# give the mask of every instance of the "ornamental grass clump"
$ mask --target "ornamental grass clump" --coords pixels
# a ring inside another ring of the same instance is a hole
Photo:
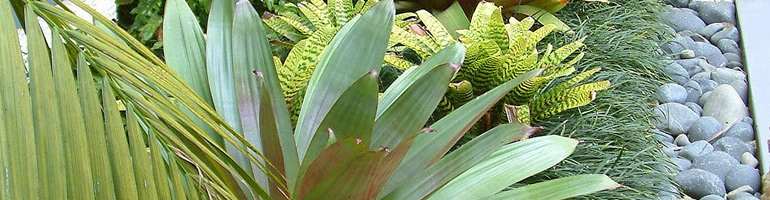
[[[73,0],[74,4],[93,15],[97,25],[86,22],[68,11],[42,2],[23,2],[25,25],[30,49],[28,74],[22,61],[8,1],[0,1],[0,31],[11,37],[0,38],[0,56],[7,64],[0,66],[6,73],[0,73],[0,163],[5,173],[0,173],[3,199],[402,199],[563,199],[620,186],[605,175],[589,174],[551,180],[507,190],[509,186],[559,163],[574,150],[579,141],[561,136],[536,137],[521,141],[541,128],[519,123],[501,124],[450,153],[449,148],[499,100],[523,82],[541,74],[543,69],[531,70],[490,90],[426,127],[425,123],[441,100],[465,53],[464,45],[452,44],[400,77],[378,98],[378,74],[386,50],[389,33],[380,28],[392,26],[395,13],[392,1],[382,1],[361,15],[356,15],[338,31],[322,54],[308,84],[297,126],[292,128],[269,43],[259,17],[248,1],[215,1],[206,38],[183,0],[169,0],[166,5],[164,62],[126,32],[78,0]],[[41,30],[45,25],[52,29],[50,49]]]

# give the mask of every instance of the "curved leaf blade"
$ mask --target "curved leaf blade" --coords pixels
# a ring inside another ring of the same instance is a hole
[[[432,166],[423,171],[401,184],[397,185],[388,185],[395,188],[385,189],[383,194],[388,194],[381,199],[421,199],[481,161],[502,146],[529,136],[541,129],[537,127],[534,128],[524,124],[505,124],[494,128],[482,134],[449,154]]]
[[[477,121],[498,101],[515,87],[524,81],[540,74],[543,69],[539,69],[528,72],[493,89],[460,107],[435,123],[430,127],[435,131],[431,133],[419,135],[389,182],[388,185],[397,185],[433,164],[446,154],[449,150],[470,127]]]
[[[551,180],[521,187],[499,193],[484,199],[487,200],[525,199],[542,199],[557,200],[570,198],[593,193],[600,191],[614,189],[622,186],[607,176],[602,174],[584,174]]]
[[[443,97],[454,73],[461,67],[456,64],[444,64],[433,69],[423,76],[420,77],[397,98],[393,102],[390,107],[377,117],[372,135],[370,150],[382,147],[393,147],[399,144],[403,140],[411,137],[417,134],[427,121]]]
[[[544,136],[529,139],[504,146],[490,155],[484,160],[458,176],[444,186],[433,193],[428,199],[448,199],[452,198],[461,199],[467,199],[491,196],[511,185],[526,178],[549,168],[560,162],[572,153],[578,144],[577,140],[559,136]]]
[[[359,17],[355,17],[342,28],[332,40],[323,53],[309,83],[303,103],[304,107],[300,113],[299,119],[295,133],[295,139],[297,143],[298,154],[300,158],[304,158],[308,148],[320,124],[328,113],[331,107],[345,90],[363,74],[372,70],[379,70],[382,64],[390,32],[385,30],[390,30],[394,22],[395,8],[392,1],[382,1]],[[355,60],[351,58],[355,54]]]

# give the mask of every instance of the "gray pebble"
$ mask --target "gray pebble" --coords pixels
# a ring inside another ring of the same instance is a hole
[[[739,54],[731,53],[724,53],[724,55],[728,60],[728,65],[730,61],[731,62],[736,62],[741,63],[742,61],[742,59],[740,55]]]
[[[749,123],[749,124],[753,125],[754,123],[753,124],[753,119],[749,117],[745,117],[742,121],[743,122]]]
[[[711,92],[709,91],[710,92],[705,92],[701,97],[698,102],[698,104],[702,106],[705,105],[706,102],[710,96]],[[702,116],[702,111],[701,114]]]
[[[686,134],[679,134],[674,141],[674,143],[678,146],[682,147],[683,146],[689,145],[691,143]]]
[[[711,137],[722,129],[722,126],[719,121],[709,116],[705,116],[700,118],[693,124],[688,132],[688,134],[692,141],[706,140]]]
[[[663,147],[663,151],[668,157],[672,158],[676,158],[677,157],[677,153],[672,149],[674,148],[669,147],[665,147],[664,149]]]
[[[731,2],[707,2],[700,5],[696,6],[696,9],[703,21],[710,24],[713,23],[724,22],[728,22],[734,24],[736,23],[735,18],[735,5]]]
[[[686,102],[688,95],[688,93],[685,88],[677,84],[671,83],[665,84],[660,86],[656,94],[657,98],[660,102],[665,103],[673,102],[682,104]]]
[[[713,90],[703,107],[702,116],[712,116],[718,121],[723,124],[727,124],[735,121],[739,121],[750,115],[748,109],[735,89],[731,85],[721,85]]]
[[[738,165],[733,167],[726,177],[725,184],[728,190],[733,190],[745,185],[749,186],[755,191],[759,191],[761,184],[761,179],[759,170],[755,169],[755,168],[744,165]]]
[[[748,86],[746,82],[742,80],[736,80],[730,83],[730,85],[734,88],[741,98],[743,100],[744,104],[748,105]]]
[[[743,64],[739,62],[731,61],[729,61],[725,67],[733,69],[740,68],[738,69],[743,69]]]
[[[713,91],[719,84],[715,81],[711,80],[707,80],[699,79],[700,80],[696,80],[704,93]]]
[[[699,157],[706,154],[713,152],[714,149],[712,145],[705,141],[700,140],[702,141],[696,141],[686,146],[679,151],[679,156],[686,158],[690,160],[694,160]]]
[[[746,192],[739,192],[741,193],[737,193],[731,196],[727,196],[727,199],[730,200],[759,200],[751,194]]]
[[[680,173],[675,176],[675,182],[680,185],[685,194],[694,198],[701,198],[708,195],[713,194],[720,196],[724,196],[726,192],[725,190],[723,181],[717,176],[713,174],[703,170],[697,169],[691,169]]]
[[[674,29],[678,32],[680,32],[684,30],[697,31],[705,27],[706,25],[698,16],[691,11],[678,9],[671,9],[661,14],[662,19],[670,23]]]
[[[713,73],[712,71],[711,77],[714,81],[721,85],[722,84],[729,84],[733,82],[734,81],[744,81],[746,77],[746,76],[743,72],[725,68],[717,68]]]
[[[705,57],[709,64],[711,64],[718,67],[726,65],[727,61],[727,60],[719,49],[715,46],[709,43],[703,42],[695,42],[695,44],[692,49],[695,53],[696,56],[701,56]]]
[[[685,30],[678,33],[680,35],[689,37],[694,40],[692,41],[699,42],[704,42],[708,43],[709,41],[708,39],[693,31],[687,30]]]
[[[653,129],[653,137],[662,142],[673,142],[674,140],[673,136],[672,136],[657,129]]]
[[[699,118],[692,110],[685,106],[681,104],[675,103],[666,103],[655,107],[654,112],[656,117],[653,121],[657,128],[661,129],[675,135],[686,133],[690,128],[693,123]]]
[[[729,39],[722,39],[718,41],[717,46],[723,53],[731,53],[740,54],[741,52],[739,45],[733,40]]]
[[[685,49],[687,50],[683,50],[680,54],[680,58],[684,59],[688,59],[695,58],[695,52],[693,50]]]
[[[706,60],[700,60],[698,64],[705,72],[710,72],[708,73],[715,71],[717,67],[708,63]]]
[[[725,152],[736,160],[740,160],[743,153],[747,152],[754,153],[754,148],[750,145],[744,142],[740,139],[733,137],[722,137],[713,144],[715,151]]]
[[[686,159],[678,158],[672,158],[672,162],[673,160],[681,170],[686,170],[690,169],[692,165],[691,161],[690,161]]]
[[[696,74],[691,77],[691,80],[696,81],[699,85],[705,81],[707,81],[711,79],[711,72],[707,71],[703,71],[705,72],[700,72]],[[700,87],[703,88],[703,86]]]
[[[686,83],[689,79],[689,73],[680,65],[678,63],[672,62],[672,63],[665,67],[664,69],[664,73],[665,73],[674,80],[677,84],[682,84]]]
[[[714,195],[709,195],[704,197],[703,197],[698,200],[726,200],[720,196]]]
[[[695,81],[691,80],[684,84],[684,88],[685,88],[688,94],[687,99],[686,97],[686,102],[697,102],[702,94],[702,90],[699,84]],[[695,112],[698,113],[700,112]]]
[[[689,2],[689,0],[665,0],[665,2],[674,6],[679,7],[687,7]]]
[[[727,153],[720,151],[713,151],[713,152],[706,154],[696,158],[693,162],[693,167],[695,168],[704,170],[712,173],[720,177],[723,181],[727,174],[734,166],[739,165],[739,162]]]
[[[694,45],[694,41],[690,37],[686,36],[676,36],[669,41],[661,45],[661,49],[665,52],[669,54],[673,54],[678,53],[693,46]]]
[[[709,38],[714,34],[719,31],[720,31],[725,27],[724,23],[711,23],[702,29],[697,32],[704,37]]]
[[[744,142],[750,142],[754,140],[755,138],[754,131],[752,125],[748,123],[744,122],[738,122],[732,126],[724,135],[726,137],[734,137],[739,139],[743,141]]]
[[[694,112],[698,115],[700,116],[702,111],[702,109],[697,103],[693,102],[686,102],[684,105],[690,108]]]
[[[711,36],[710,41],[714,44],[718,44],[718,41],[722,39],[728,39],[733,40],[736,42],[740,42],[740,38],[739,36],[738,29],[737,28],[733,26],[729,26]]]
[[[745,154],[742,154],[740,162],[742,164],[750,167],[755,168],[758,166],[759,162],[751,153],[747,152],[743,153]]]

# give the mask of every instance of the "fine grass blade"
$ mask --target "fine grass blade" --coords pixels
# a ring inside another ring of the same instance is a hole
[[[572,153],[579,142],[573,139],[559,136],[545,136],[530,139],[512,144],[506,145],[490,155],[482,161],[458,176],[438,190],[433,193],[428,199],[448,199],[452,198],[463,199],[476,198],[490,196],[515,183],[549,168],[560,162]]]
[[[540,199],[557,200],[570,198],[593,193],[604,190],[610,190],[621,186],[606,175],[598,174],[587,174],[583,175],[578,175],[546,181],[509,190],[484,198],[486,200],[526,199]]]
[[[170,69],[179,75],[207,105],[213,106],[213,104],[207,76],[205,56],[206,51],[205,40],[202,30],[198,24],[195,16],[184,0],[167,0],[165,7],[163,30],[163,36],[164,54],[166,62]],[[197,117],[190,111],[184,109],[193,119],[197,121],[217,144],[224,145],[223,139],[208,128],[202,120]]]
[[[399,185],[391,185],[382,192],[388,195],[382,199],[421,199],[473,166],[504,145],[519,140],[532,134],[541,128],[534,128],[524,124],[505,124],[492,129],[465,144],[455,151],[450,153],[435,164]]]
[[[20,46],[12,16],[11,6],[8,1],[0,1],[0,32],[3,36],[0,40],[0,59],[3,63],[0,67],[3,73],[0,73],[0,115],[0,121],[5,131],[0,134],[3,158],[2,164],[5,188],[0,196],[9,199],[40,199],[39,182],[29,180],[39,180],[37,171],[38,167],[36,155],[36,147],[32,113],[31,97],[27,78],[25,72],[25,67],[21,55]],[[18,11],[19,16],[24,16]],[[20,8],[16,11],[24,10]],[[24,18],[19,18],[21,22]]]
[[[391,30],[394,21],[395,9],[392,1],[383,1],[378,3],[360,17],[355,17],[342,28],[332,40],[323,53],[309,83],[303,103],[304,107],[300,113],[295,135],[299,157],[304,158],[308,148],[321,123],[334,103],[349,86],[353,84],[361,75],[373,70],[379,71],[383,60],[390,32],[385,30]],[[307,162],[301,159],[301,163]],[[350,58],[355,55],[355,59]]]
[[[369,149],[372,150],[382,147],[392,148],[399,144],[402,140],[409,138],[417,134],[427,121],[441,100],[453,75],[461,66],[457,64],[451,63],[436,67],[423,76],[420,77],[396,99],[392,103],[389,108],[378,115],[374,125],[374,131]]]
[[[93,76],[83,53],[78,55],[77,64],[78,93],[80,98],[80,103],[83,110],[83,120],[89,123],[85,123],[86,133],[88,133],[89,149],[91,165],[94,181],[94,189],[96,192],[95,199],[115,199],[115,190],[113,182],[113,173],[110,164],[110,158],[108,152],[106,136],[104,124],[104,117],[101,110],[101,105]]]
[[[245,85],[252,81],[257,81],[258,77],[253,73],[258,72],[263,76],[270,102],[260,102],[259,97],[251,96],[254,101],[242,103],[254,103],[271,106],[273,115],[265,120],[274,122],[277,133],[278,141],[265,141],[261,144],[263,148],[271,148],[275,146],[265,147],[265,145],[280,145],[281,152],[275,152],[275,155],[265,155],[269,157],[282,157],[283,163],[273,165],[281,165],[286,169],[279,169],[286,174],[274,174],[278,176],[285,176],[287,187],[293,188],[299,168],[299,161],[288,111],[274,65],[270,47],[260,17],[248,0],[237,1],[234,12],[233,35],[233,61],[234,69],[233,73],[236,81],[236,88],[251,88],[251,93],[245,93],[239,89],[238,98],[248,98],[240,95],[255,95],[259,91],[257,85]],[[244,117],[246,113],[240,113],[245,131],[247,123],[256,124],[260,121],[248,121]],[[256,104],[253,108],[259,108]]]
[[[57,98],[61,115],[60,118],[61,122],[65,148],[65,153],[67,161],[67,174],[72,176],[67,178],[71,193],[67,195],[72,199],[93,199],[95,193],[89,156],[89,139],[86,135],[85,123],[76,87],[75,78],[72,71],[72,66],[69,55],[61,38],[58,28],[54,28],[52,35],[52,70],[56,93]],[[97,120],[95,123],[100,124]]]
[[[528,72],[493,89],[460,107],[435,123],[431,127],[434,132],[427,134],[422,134],[418,136],[411,148],[387,185],[399,185],[403,181],[412,177],[437,161],[446,154],[449,150],[472,125],[477,121],[500,99],[523,81],[536,76],[542,72],[542,68]]]
[[[67,194],[74,191],[67,189],[75,189],[71,187],[67,188],[67,179],[64,143],[61,130],[60,113],[52,77],[52,73],[48,47],[44,38],[42,30],[38,21],[38,17],[31,6],[27,6],[25,12],[26,28],[28,47],[30,96],[32,101],[32,115],[35,123],[26,125],[33,125],[37,149],[38,161],[39,164],[38,168],[41,199],[62,199],[67,198]]]

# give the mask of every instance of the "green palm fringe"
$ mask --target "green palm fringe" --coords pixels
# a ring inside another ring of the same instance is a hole
[[[564,44],[587,35],[585,55],[579,65],[582,69],[603,68],[587,81],[609,80],[613,84],[608,90],[600,91],[592,104],[575,109],[566,111],[543,120],[539,124],[549,128],[539,134],[568,136],[583,141],[572,156],[556,166],[526,180],[530,183],[587,173],[605,173],[626,187],[610,190],[580,197],[574,199],[656,199],[660,193],[673,190],[673,165],[669,158],[661,151],[662,145],[654,138],[651,108],[655,104],[652,95],[660,82],[667,78],[660,72],[664,65],[662,53],[658,53],[657,37],[665,37],[664,30],[657,17],[663,3],[657,0],[614,0],[609,4],[594,2],[574,1],[556,15],[575,30],[575,35],[555,34],[540,43]]]

